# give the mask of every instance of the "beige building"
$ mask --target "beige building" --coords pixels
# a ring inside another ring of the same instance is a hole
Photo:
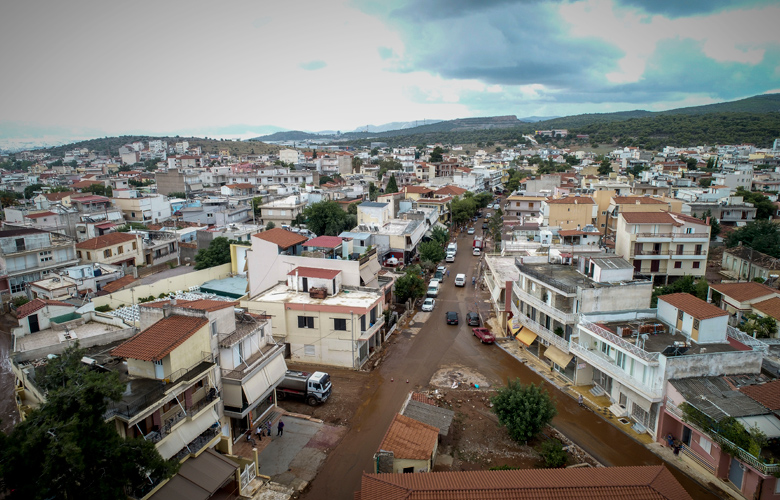
[[[565,196],[561,198],[548,198],[542,202],[541,209],[543,217],[543,225],[548,226],[557,227],[561,229],[575,229],[595,224],[596,218],[596,214],[597,206],[591,197],[575,196]]]
[[[687,275],[703,277],[706,271],[706,265],[710,239],[710,226],[700,219],[676,213],[664,212],[630,212],[618,214],[615,253],[632,264],[636,274],[651,276],[655,283],[666,283]]]
[[[507,199],[506,215],[510,217],[525,218],[535,218],[540,215],[542,208],[542,202],[548,198],[544,196],[532,196],[510,195]]]
[[[671,204],[661,198],[646,196],[612,196],[608,206],[605,211],[600,212],[599,218],[599,222],[602,222],[602,217],[605,224],[605,235],[613,239],[617,229],[617,218],[620,213],[629,212],[655,212],[666,211],[668,212],[672,210]]]
[[[432,472],[438,445],[438,428],[400,414],[396,414],[385,435],[374,458],[375,472],[390,473],[409,473]]]
[[[136,266],[144,264],[144,257],[142,241],[139,235],[117,232],[96,237],[76,244],[76,256],[84,263],[99,263],[117,265],[127,264],[129,266]]]
[[[289,224],[300,214],[302,214],[306,206],[306,202],[300,195],[293,195],[271,201],[260,206],[260,213],[259,215],[261,224],[266,224],[273,221],[277,226]]]

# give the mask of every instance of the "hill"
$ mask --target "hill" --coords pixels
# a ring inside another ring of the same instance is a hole
[[[277,153],[280,147],[259,142],[252,142],[221,140],[193,137],[158,137],[133,135],[135,136],[118,136],[87,140],[41,150],[49,153],[53,156],[61,156],[65,151],[80,148],[85,148],[95,151],[99,154],[117,154],[119,147],[137,141],[147,142],[151,140],[167,140],[169,144],[182,141],[188,141],[191,146],[201,146],[203,153],[217,153],[221,150],[228,149],[235,155]]]

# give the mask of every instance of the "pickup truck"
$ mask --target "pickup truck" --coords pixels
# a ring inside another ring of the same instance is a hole
[[[489,329],[485,328],[472,328],[472,331],[475,336],[480,339],[481,342],[485,344],[490,344],[495,341],[495,337]]]

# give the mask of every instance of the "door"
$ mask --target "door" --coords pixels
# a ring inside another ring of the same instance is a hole
[[[39,323],[39,319],[37,314],[33,314],[28,317],[30,332],[33,333],[40,331]]]
[[[682,244],[678,244],[676,247],[676,255],[683,255],[683,251],[684,245]]]
[[[302,280],[302,292],[308,292],[308,278],[306,277],[302,277],[301,282]]]
[[[730,467],[729,472],[729,480],[741,491],[744,471],[741,466],[740,462],[736,459],[732,458]]]
[[[642,261],[637,259],[638,260],[634,260],[633,263],[635,273],[640,273],[641,271],[641,265]]]
[[[155,369],[155,378],[158,379],[163,379],[164,377],[164,373],[162,360],[158,360],[160,361],[153,361],[153,362]]]
[[[654,273],[659,271],[660,265],[660,260],[652,260],[651,263],[651,270],[650,268],[651,273]]]
[[[682,441],[685,445],[690,447],[691,441],[692,433],[691,429],[686,426],[683,426]]]
[[[653,254],[656,255],[660,255],[661,251],[661,243],[654,243],[653,248]]]
[[[701,244],[697,244],[695,247],[695,255],[702,255],[702,246]]]

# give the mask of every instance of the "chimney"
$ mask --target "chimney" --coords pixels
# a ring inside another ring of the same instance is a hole
[[[706,217],[705,223],[708,225],[710,225],[711,217]]]
[[[172,306],[176,306],[177,304],[177,299],[174,297],[170,299],[170,305]]]

